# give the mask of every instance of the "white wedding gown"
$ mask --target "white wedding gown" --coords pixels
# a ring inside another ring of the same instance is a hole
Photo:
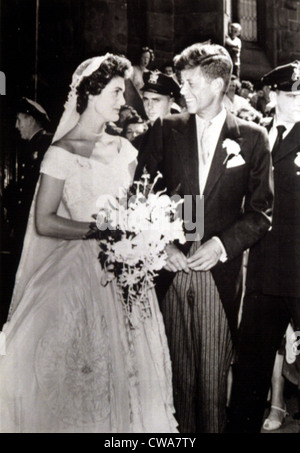
[[[95,240],[57,240],[38,236],[34,230],[33,207],[30,215],[21,262],[17,276],[12,308],[12,315],[3,330],[6,336],[6,355],[0,358],[0,432],[41,433],[128,433],[151,432],[164,433],[177,432],[172,395],[171,366],[163,322],[154,290],[148,293],[153,317],[139,323],[134,329],[130,328],[117,294],[115,280],[105,286],[101,285],[102,270],[97,257],[100,249]],[[97,143],[90,158],[72,154],[56,146],[50,147],[42,163],[41,172],[65,181],[62,200],[59,213],[74,220],[91,221],[91,215],[96,213],[96,201],[100,194],[118,195],[120,187],[127,188],[132,181],[131,166],[135,165],[136,151],[127,140],[121,138],[118,156],[106,164],[107,152]]]

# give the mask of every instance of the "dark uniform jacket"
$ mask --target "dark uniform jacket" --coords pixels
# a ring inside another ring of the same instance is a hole
[[[272,228],[263,239],[252,250],[249,256],[247,286],[251,289],[262,291],[266,294],[281,296],[300,297],[300,122],[298,122],[283,140],[273,162],[275,192]]]
[[[52,135],[41,129],[34,135],[30,141],[24,144],[18,160],[18,173],[17,180],[10,183],[6,189],[4,195],[4,205],[7,211],[8,220],[11,228],[14,232],[15,240],[18,242],[23,241],[23,237],[25,232],[30,208],[34,194],[39,175],[40,165],[44,155],[51,143]]]

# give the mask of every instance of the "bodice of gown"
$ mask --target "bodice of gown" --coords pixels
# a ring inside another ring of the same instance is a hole
[[[126,139],[119,137],[114,139],[119,150],[118,154],[109,158],[108,152],[100,142],[96,142],[90,158],[69,152],[62,148],[55,146],[50,147],[45,156],[41,166],[41,172],[48,175],[64,181],[64,185],[62,199],[63,211],[69,217],[74,220],[81,221],[91,221],[91,216],[97,212],[96,202],[100,195],[106,195],[120,196],[126,191],[132,182],[133,173],[136,163],[137,150]]]

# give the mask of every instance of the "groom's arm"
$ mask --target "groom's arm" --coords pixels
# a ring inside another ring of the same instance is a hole
[[[245,250],[251,247],[266,234],[271,225],[271,219],[273,199],[273,181],[271,156],[268,137],[265,130],[259,128],[257,135],[256,140],[254,141],[247,187],[247,191],[245,197],[244,207],[242,216],[233,224],[218,236],[226,249],[228,260],[235,258]]]

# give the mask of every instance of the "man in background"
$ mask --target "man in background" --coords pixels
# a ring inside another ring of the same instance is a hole
[[[262,82],[264,86],[269,86],[276,91],[276,110],[274,118],[269,128],[269,137],[272,153],[275,192],[272,227],[257,245],[250,250],[249,257],[243,310],[239,336],[239,344],[236,371],[234,376],[231,407],[232,415],[229,432],[260,432],[262,424],[268,392],[270,387],[272,373],[276,352],[279,348],[286,329],[291,318],[295,332],[298,332],[298,346],[300,337],[300,217],[299,210],[300,198],[300,61],[295,61],[289,64],[278,67],[263,77]],[[277,403],[277,411],[284,413],[286,409]]]
[[[52,134],[49,134],[46,130],[50,123],[47,113],[38,103],[25,97],[20,100],[17,110],[16,128],[19,132],[22,140],[21,150],[18,154],[16,166],[16,180],[10,182],[5,191],[4,196],[4,207],[9,225],[11,238],[13,243],[13,252],[15,264],[17,266],[20,256],[30,208],[39,175],[40,164],[43,157],[52,140]]]
[[[172,113],[179,113],[180,107],[174,102],[180,95],[180,85],[170,76],[166,75],[159,71],[150,71],[144,74],[144,81],[145,83],[142,89],[143,95],[143,100],[144,108],[150,123],[148,131],[133,140],[133,145],[139,150],[138,160],[139,164],[136,173],[136,179],[139,179],[143,171],[143,169],[147,159],[147,150],[147,144],[150,134],[151,129],[155,121],[159,119],[162,120]]]
[[[232,60],[233,66],[233,74],[239,78],[240,78],[240,66],[241,64],[240,59],[242,44],[241,40],[239,37],[241,33],[242,28],[239,23],[233,23],[229,25],[229,35],[225,41],[225,47],[229,53]]]
[[[164,74],[159,71],[149,71],[144,74],[144,85],[142,88],[142,97],[145,110],[147,116],[150,121],[151,125],[159,118],[163,119],[164,118],[171,113],[180,113],[180,108],[175,104],[175,100],[180,96],[180,87],[173,77]]]

